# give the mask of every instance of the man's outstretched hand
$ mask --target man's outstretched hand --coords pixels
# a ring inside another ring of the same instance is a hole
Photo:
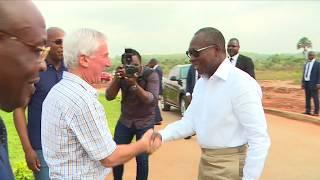
[[[140,140],[145,146],[146,148],[146,152],[149,154],[151,154],[156,151],[160,147],[162,143],[162,139],[161,135],[157,132],[156,133],[153,129],[149,129],[143,136]]]
[[[151,137],[151,153],[155,152],[159,147],[160,149],[160,147],[162,143],[162,138],[161,134],[157,132],[153,132],[152,136]]]

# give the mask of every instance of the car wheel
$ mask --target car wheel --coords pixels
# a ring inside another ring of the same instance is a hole
[[[184,116],[184,114],[186,110],[187,101],[185,96],[182,96],[180,99],[180,110],[181,116]]]
[[[170,111],[170,107],[171,107],[168,103],[167,105],[164,99],[165,98],[162,98],[162,104],[161,102],[162,106],[162,110],[165,111]]]

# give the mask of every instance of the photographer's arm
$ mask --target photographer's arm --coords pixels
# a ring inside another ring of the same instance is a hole
[[[116,78],[114,78],[111,83],[109,87],[107,88],[105,93],[106,99],[110,101],[111,100],[115,99],[115,98],[117,95],[119,91],[120,87],[120,79]]]
[[[115,98],[117,95],[120,89],[120,82],[122,77],[123,79],[124,75],[124,70],[122,66],[121,66],[119,67],[118,67],[113,79],[109,87],[107,88],[105,93],[106,99],[110,101],[111,100],[115,99]]]
[[[151,73],[147,79],[147,86],[145,91],[141,86],[140,86],[136,83],[134,86],[136,85],[136,90],[135,88],[131,88],[132,91],[136,91],[135,92],[140,100],[148,104],[152,103],[157,102],[158,97],[159,93],[159,77],[157,73],[153,71],[152,75]]]

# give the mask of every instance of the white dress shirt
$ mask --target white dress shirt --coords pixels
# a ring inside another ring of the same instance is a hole
[[[54,86],[48,94],[43,103],[41,130],[42,145],[44,158],[48,165],[49,169],[50,179],[72,179],[95,180],[103,180],[112,169],[106,168],[101,165],[100,161],[110,155],[116,149],[116,145],[109,130],[103,106],[100,103],[97,98],[97,91],[86,82],[79,77],[69,72],[64,72],[62,80]]]
[[[306,81],[310,81],[311,72],[313,65],[315,61],[315,59],[312,60],[307,62],[305,66],[304,79]]]
[[[213,75],[209,78],[202,76],[198,81],[195,86],[191,103],[181,120],[168,125],[165,129],[161,130],[160,133],[164,142],[172,140],[180,139],[197,133],[197,140],[201,148],[206,148],[213,149],[240,146],[247,143],[249,146],[244,168],[244,175],[243,179],[258,179],[262,172],[270,144],[270,139],[267,130],[267,126],[262,103],[262,94],[261,89],[255,80],[246,73],[239,69],[234,67],[227,57]]]
[[[229,60],[232,58],[232,61],[231,62],[233,66],[236,66],[237,60],[239,56],[239,53],[233,56],[233,57],[229,57]]]

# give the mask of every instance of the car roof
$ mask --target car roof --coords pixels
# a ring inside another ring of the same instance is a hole
[[[192,64],[185,64],[181,65],[177,65],[174,67],[187,67],[191,65]]]

